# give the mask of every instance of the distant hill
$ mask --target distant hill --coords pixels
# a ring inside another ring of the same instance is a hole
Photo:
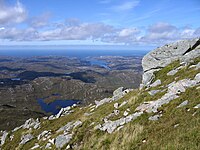
[[[144,56],[142,63],[144,71],[142,83],[140,89],[127,89],[119,88],[113,92],[113,96],[96,102],[88,106],[82,107],[75,105],[61,109],[57,115],[41,118],[36,120],[32,119],[27,120],[23,125],[11,131],[2,131],[1,144],[1,150],[22,149],[81,149],[124,150],[136,149],[147,150],[168,150],[187,149],[196,150],[200,149],[200,85],[200,39],[179,41],[156,49]]]

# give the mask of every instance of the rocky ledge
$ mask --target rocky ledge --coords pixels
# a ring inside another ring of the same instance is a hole
[[[183,63],[187,63],[189,62],[200,55],[200,39],[198,38],[196,39],[179,41],[171,44],[166,44],[165,46],[161,47],[158,48],[152,51],[143,57],[142,61],[142,65],[144,73],[143,76],[142,83],[141,87],[146,86],[148,86],[154,78],[155,77],[154,72],[160,70],[171,63],[176,60],[180,60]]]

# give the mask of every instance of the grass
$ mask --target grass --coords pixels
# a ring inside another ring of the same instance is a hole
[[[42,124],[40,129],[31,131],[23,129],[21,129],[14,133],[14,138],[12,142],[7,138],[6,144],[1,148],[6,150],[15,149],[16,147],[19,149],[29,149],[34,146],[34,143],[39,143],[40,146],[45,146],[48,141],[37,141],[36,138],[21,147],[18,146],[22,134],[29,132],[36,137],[44,130],[52,130],[52,138],[54,138],[59,134],[55,132],[61,127],[71,121],[80,120],[84,123],[77,128],[73,129],[73,138],[69,144],[72,145],[76,145],[76,150],[88,150],[92,149],[107,150],[107,149],[114,150],[122,149],[123,150],[163,150],[178,150],[176,149],[185,150],[196,150],[200,149],[200,116],[200,109],[194,109],[193,107],[200,103],[200,90],[195,87],[189,88],[183,93],[179,95],[180,97],[172,101],[168,104],[162,106],[159,110],[162,111],[163,116],[157,121],[149,121],[148,118],[153,115],[156,115],[152,113],[150,114],[145,113],[135,120],[127,124],[121,129],[110,134],[99,130],[94,129],[95,126],[103,123],[102,119],[111,113],[115,109],[113,105],[117,102],[120,104],[124,101],[128,102],[127,104],[119,108],[120,115],[109,118],[111,120],[115,120],[121,118],[125,110],[130,109],[130,114],[134,112],[136,107],[146,101],[153,101],[162,97],[167,91],[160,92],[152,96],[148,94],[148,91],[155,89],[162,89],[166,88],[165,86],[172,82],[187,78],[194,78],[195,75],[200,72],[199,70],[189,69],[189,67],[185,67],[180,70],[174,76],[167,76],[167,73],[171,70],[180,66],[180,62],[176,61],[169,65],[158,72],[157,71],[155,80],[161,79],[162,85],[153,88],[138,90],[136,89],[127,94],[122,98],[116,101],[109,103],[107,103],[97,108],[95,108],[91,115],[85,117],[84,113],[90,113],[91,107],[75,108],[73,113],[71,114],[52,121],[46,120],[41,120]],[[189,104],[180,108],[176,108],[179,104],[185,100],[189,100]],[[200,60],[200,58],[196,58],[190,65],[197,64]],[[63,149],[65,149],[66,145]]]

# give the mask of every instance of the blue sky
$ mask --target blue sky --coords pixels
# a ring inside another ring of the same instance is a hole
[[[148,47],[157,46],[177,40],[192,38],[200,36],[200,0],[0,0],[0,45],[102,45],[113,45],[114,48],[120,45],[131,47]]]

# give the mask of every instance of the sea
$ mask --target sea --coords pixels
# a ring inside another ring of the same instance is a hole
[[[146,50],[63,50],[65,49],[59,50],[52,50],[28,49],[27,50],[23,49],[17,49],[13,50],[1,49],[0,52],[0,56],[4,56],[19,57],[25,57],[44,56],[64,56],[71,57],[84,58],[89,57],[108,56],[143,56],[150,51]]]

